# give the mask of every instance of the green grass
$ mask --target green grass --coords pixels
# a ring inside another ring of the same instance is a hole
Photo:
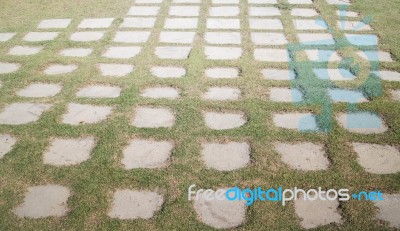
[[[322,112],[321,104],[314,104],[322,96],[317,90],[330,83],[316,80],[307,82],[268,81],[262,78],[260,72],[262,68],[288,68],[288,64],[255,62],[252,53],[255,46],[251,43],[247,16],[248,8],[245,0],[241,0],[242,40],[243,58],[236,61],[207,61],[203,55],[206,11],[211,1],[203,1],[197,36],[190,58],[182,61],[160,60],[155,57],[154,52],[171,0],[165,0],[150,39],[143,48],[141,54],[130,60],[109,60],[100,56],[111,43],[119,24],[132,4],[129,0],[107,1],[19,1],[2,0],[0,14],[0,32],[18,32],[17,36],[9,42],[0,44],[0,61],[18,62],[24,65],[17,73],[0,76],[3,86],[0,90],[0,108],[14,102],[43,102],[55,104],[51,110],[45,113],[38,122],[19,126],[0,126],[0,133],[9,133],[19,138],[15,148],[0,161],[0,230],[213,230],[197,219],[191,203],[187,201],[187,188],[194,183],[200,188],[217,188],[237,185],[241,187],[269,187],[336,188],[348,188],[352,191],[369,190],[380,190],[386,193],[400,192],[400,174],[380,175],[366,173],[357,163],[355,154],[350,147],[350,142],[361,142],[398,145],[400,140],[400,103],[390,100],[389,90],[400,89],[400,82],[382,82],[383,96],[374,96],[371,102],[359,104],[358,109],[372,111],[382,115],[390,129],[385,134],[363,135],[350,133],[340,127],[334,119],[330,133],[303,133],[275,128],[272,122],[272,114],[276,112]],[[64,218],[28,219],[18,219],[11,210],[22,202],[27,187],[51,183],[69,187],[73,193],[68,202],[70,213]],[[362,0],[355,3],[350,9],[373,17],[372,26],[380,38],[380,49],[392,52],[396,62],[389,64],[381,64],[380,68],[400,71],[400,46],[398,37],[400,5],[400,0],[386,0],[382,1]],[[162,209],[149,221],[139,220],[123,221],[107,218],[113,191],[124,188],[131,189],[147,189],[160,192],[166,199]],[[124,170],[120,162],[123,149],[133,137],[149,138],[174,141],[175,148],[168,168],[149,170]],[[220,172],[206,168],[200,157],[201,142],[220,140],[248,141],[252,146],[251,164],[245,168],[229,172]],[[306,172],[292,170],[282,163],[278,155],[271,146],[276,141],[294,142],[309,141],[324,144],[332,165],[328,171]],[[60,168],[42,164],[42,155],[48,146],[51,137],[78,137],[94,135],[98,142],[89,160],[80,165]],[[246,222],[237,230],[301,230],[292,202],[283,207],[277,203],[256,203],[249,207]],[[29,31],[34,31],[38,23],[45,18],[73,18],[73,22],[55,41],[43,43],[45,50],[33,57],[12,57],[5,54],[14,45],[28,44],[20,39]],[[341,203],[341,213],[345,222],[339,226],[333,224],[319,228],[323,230],[390,230],[386,223],[375,219],[375,209],[371,202],[352,202]],[[70,102],[114,106],[114,112],[107,121],[92,125],[72,126],[61,124],[61,118]],[[169,106],[177,115],[176,125],[170,129],[139,129],[130,125],[134,110],[138,105]],[[107,31],[105,39],[99,42],[81,44],[68,41],[69,35],[74,32],[82,19],[91,17],[113,17],[117,19]],[[244,111],[249,122],[241,128],[225,131],[212,131],[206,128],[201,113],[206,110],[219,111]],[[268,89],[272,87],[288,87],[292,84],[303,84],[317,89],[306,94],[307,103],[300,105],[268,101]],[[26,99],[14,95],[17,90],[36,82],[63,83],[62,93],[49,99]],[[98,83],[121,86],[122,96],[115,99],[78,99],[74,95],[82,86]],[[200,96],[209,86],[231,86],[240,88],[244,96],[235,102],[210,102],[202,100]],[[135,65],[135,72],[124,78],[104,78],[97,71],[95,65],[102,62],[131,63]],[[182,97],[177,100],[153,100],[140,97],[138,92],[149,86],[171,86],[181,89]],[[185,66],[188,75],[180,79],[159,79],[151,76],[149,68],[156,65],[170,65]],[[232,66],[241,68],[241,77],[237,79],[215,80],[205,78],[204,69],[214,66]],[[51,63],[78,64],[79,68],[76,72],[63,76],[43,76],[43,69]],[[281,0],[280,6],[287,39],[292,43],[298,43],[289,10],[294,7]],[[75,46],[93,47],[94,52],[89,58],[65,58],[58,55],[61,49]],[[323,0],[316,0],[314,5],[329,24],[336,26],[335,6],[330,6]],[[310,62],[294,64],[301,78],[311,75]],[[346,111],[347,104],[333,104],[333,114]],[[354,56],[351,50],[343,49],[341,53],[345,56]],[[344,87],[358,87],[362,82],[357,83],[340,85]],[[339,39],[344,33],[338,30],[333,34]],[[323,125],[329,117],[325,116],[319,120]],[[305,54],[301,52],[298,57],[304,60]]]

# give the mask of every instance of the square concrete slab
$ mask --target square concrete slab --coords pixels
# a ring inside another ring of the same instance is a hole
[[[143,43],[147,42],[150,36],[151,32],[145,31],[117,31],[115,36],[113,40],[114,42],[127,43]]]
[[[263,69],[261,72],[263,76],[265,79],[274,80],[292,80],[296,78],[295,74],[293,71],[280,69]]]
[[[390,227],[396,228],[399,229],[400,227],[400,220],[398,219],[400,215],[400,194],[389,194],[385,193],[383,196],[383,200],[377,200],[373,201],[374,205],[379,208],[379,210],[376,215],[377,218],[384,221],[388,222]]]
[[[345,36],[349,43],[350,43],[357,46],[378,46],[378,38],[376,35],[368,34],[345,34]]]
[[[351,4],[350,0],[326,0],[328,4],[337,5],[349,5]]]
[[[54,64],[49,66],[44,70],[44,74],[49,75],[54,75],[67,74],[73,72],[78,69],[78,66],[74,64],[66,65],[58,64]]]
[[[354,133],[365,134],[376,134],[386,132],[388,128],[385,123],[380,116],[370,112],[354,112],[350,113],[340,113],[336,118],[339,124],[344,128],[349,131]]]
[[[180,78],[186,75],[186,71],[185,68],[179,67],[165,67],[160,66],[156,67],[152,67],[151,70],[152,75],[157,77],[160,78]]]
[[[249,21],[249,25],[250,29],[255,30],[281,30],[283,29],[283,25],[281,20],[279,19],[262,19],[250,18]]]
[[[43,159],[44,164],[52,165],[57,166],[68,166],[77,165],[84,162],[90,158],[90,155],[95,145],[95,139],[92,137],[85,137],[87,138],[72,139],[56,138],[52,138],[50,146],[44,154]]]
[[[227,143],[208,143],[202,144],[202,158],[205,163],[207,167],[221,171],[230,171],[245,167],[250,161],[250,147],[247,143],[243,142],[239,143],[240,142],[229,142]]]
[[[57,38],[59,34],[59,32],[30,32],[22,39],[25,41],[32,42],[49,41],[53,40]]]
[[[86,57],[90,55],[93,51],[93,49],[91,48],[69,48],[60,51],[59,55],[67,57]]]
[[[360,21],[351,21],[345,20],[347,21],[337,21],[337,26],[342,30],[360,31],[367,31],[372,30],[371,26]]]
[[[382,51],[358,51],[357,54],[359,56],[363,59],[368,61],[375,62],[392,62],[394,61],[391,56],[392,56],[391,53]]]
[[[253,6],[249,8],[249,16],[259,17],[272,16],[280,16],[281,14],[279,8],[273,7],[255,7]]]
[[[329,27],[328,26],[324,20],[320,19],[315,20],[301,19],[295,19],[297,20],[293,20],[295,29],[300,30],[325,30]]]
[[[0,74],[7,74],[15,72],[21,67],[21,64],[15,63],[8,63],[0,62]]]
[[[196,18],[167,18],[165,22],[164,27],[166,29],[196,29],[198,25],[198,19]]]
[[[239,77],[239,70],[238,68],[224,67],[216,67],[214,68],[210,68],[206,69],[205,73],[206,77],[216,79],[220,79],[220,78],[224,79],[224,78],[228,79],[237,78]]]
[[[73,33],[70,37],[70,40],[80,42],[88,42],[101,40],[104,36],[105,32],[99,31],[92,31],[90,32],[77,32]]]
[[[176,4],[188,3],[191,4],[200,4],[201,2],[201,0],[173,0],[173,2],[171,3]]]
[[[288,0],[289,4],[313,4],[313,1],[311,0]]]
[[[362,92],[354,90],[338,89],[330,89],[329,88],[328,93],[331,99],[335,102],[339,102],[356,103],[368,102],[369,101],[364,95]]]
[[[242,49],[237,47],[212,47],[206,46],[204,49],[205,54],[207,59],[214,60],[232,60],[241,58],[242,54]]]
[[[175,123],[175,116],[171,110],[172,109],[166,108],[160,108],[142,107],[138,107],[135,112],[135,115],[133,121],[132,120],[132,125],[139,128],[165,128],[172,127]]]
[[[281,160],[292,168],[299,170],[308,171],[326,170],[329,166],[329,161],[326,156],[325,151],[323,146],[318,144],[308,143],[309,142],[295,144],[283,143],[278,142],[274,144],[276,150],[281,156]]]
[[[0,124],[15,125],[25,124],[37,121],[43,113],[51,108],[52,104],[44,104],[24,103],[15,103],[5,106],[0,113]]]
[[[241,92],[240,90],[236,88],[224,87],[212,87],[214,88],[209,88],[202,98],[204,99],[211,100],[237,100],[240,96]]]
[[[37,47],[27,46],[15,46],[9,50],[7,54],[12,55],[22,56],[33,55],[38,53],[44,48],[41,46]]]
[[[195,17],[199,16],[200,7],[198,6],[171,6],[169,10],[169,15],[173,16],[188,17]]]
[[[317,78],[325,80],[338,81],[350,81],[355,79],[356,78],[349,70],[345,69],[314,69],[313,71]]]
[[[299,102],[303,101],[303,93],[301,92],[297,89],[293,88],[294,89],[284,88],[271,88],[269,93],[269,97],[271,101],[278,102]]]
[[[135,3],[138,4],[159,4],[163,2],[163,0],[136,0]]]
[[[381,78],[382,80],[389,81],[400,81],[400,73],[395,71],[379,70],[381,71],[377,71],[371,72]],[[0,66],[1,67],[1,63]],[[0,69],[1,71],[1,68]]]
[[[246,122],[246,120],[243,113],[225,113],[209,112],[205,112],[204,115],[205,123],[208,128],[215,130],[224,130],[237,128],[243,126]]]
[[[0,42],[5,42],[13,38],[16,34],[17,33],[0,33]]]
[[[168,46],[164,47],[156,47],[155,50],[155,54],[158,58],[163,59],[179,59],[179,60],[183,59],[187,59],[189,56],[192,48],[190,47],[181,47]]]
[[[129,145],[124,149],[123,154],[122,163],[126,169],[145,168],[160,168],[165,167],[170,156],[173,148],[173,143],[166,141],[157,141],[149,140],[135,139],[130,141]]]
[[[301,45],[333,45],[335,44],[335,40],[334,40],[332,35],[327,33],[300,33],[297,35]]]
[[[133,17],[131,18],[124,18],[122,23],[120,26],[120,28],[152,28],[155,26],[156,18]]]
[[[78,28],[87,29],[92,29],[105,28],[109,28],[114,20],[114,18],[88,18],[90,19],[85,19],[81,21],[81,22],[78,26]]]
[[[340,16],[346,18],[352,17],[352,18],[360,16],[359,15],[359,13],[351,11],[345,10],[337,10],[336,12],[338,16]]]
[[[159,13],[160,9],[160,7],[156,6],[134,6],[130,8],[127,14],[127,15],[134,16],[155,16]]]
[[[273,114],[273,121],[275,126],[287,129],[292,129],[300,131],[318,131],[319,129],[316,120],[316,116],[310,113],[288,113],[284,114]]]
[[[206,42],[210,44],[229,45],[237,45],[241,44],[241,36],[239,32],[206,32],[205,37]]]
[[[146,97],[156,99],[164,98],[169,99],[176,99],[180,97],[180,94],[178,90],[174,88],[170,87],[153,87],[151,88],[147,88],[142,91],[141,95],[142,97]]]
[[[37,27],[37,28],[42,29],[60,29],[67,28],[70,24],[72,20],[70,19],[45,19],[47,20],[42,20]]]
[[[236,30],[240,29],[240,20],[238,19],[227,19],[221,18],[223,19],[217,18],[209,18],[211,19],[207,19],[207,28],[210,29],[223,29]]]
[[[70,191],[68,188],[58,185],[49,184],[39,186],[29,187],[27,192],[25,196],[24,202],[13,210],[14,214],[21,218],[35,218],[58,217],[65,216],[69,210],[67,206],[67,202],[70,195]]]
[[[268,33],[258,32],[255,32],[251,33],[251,38],[252,42],[256,45],[284,45],[288,43],[288,42],[285,35],[282,33]]]
[[[211,7],[209,10],[209,15],[212,17],[234,17],[239,15],[240,11],[239,7],[235,6],[221,6],[217,7]]]
[[[1,159],[8,153],[12,150],[17,141],[18,140],[11,135],[7,134],[0,134],[0,159]]]
[[[16,93],[18,96],[25,97],[31,97],[35,98],[44,97],[51,97],[56,95],[61,91],[62,87],[60,84],[50,84],[40,83],[36,83],[30,85],[25,88],[20,90]]]
[[[400,171],[400,151],[396,147],[388,145],[384,145],[361,143],[352,143],[353,147],[358,156],[357,161],[367,172],[377,174],[394,174]]]
[[[246,218],[246,212],[247,208],[245,200],[239,200],[229,201],[225,196],[223,200],[216,199],[217,196],[215,191],[199,192],[197,197],[194,203],[194,208],[197,214],[199,220],[212,227],[216,229],[228,229],[237,227],[244,223]],[[224,196],[228,189],[220,189]]]
[[[392,97],[393,99],[399,101],[400,101],[400,90],[393,90],[391,91]]]
[[[332,50],[320,50],[314,49],[316,50],[305,50],[307,56],[310,61],[317,62],[340,62],[342,59],[336,51]]]
[[[277,4],[277,0],[248,0],[248,3],[251,4]]]
[[[118,190],[115,192],[112,204],[111,209],[108,214],[109,217],[123,220],[132,219],[149,219],[153,217],[156,212],[160,210],[163,203],[163,197],[155,192],[143,191],[134,191],[126,189],[122,190]]]
[[[76,94],[77,97],[88,98],[115,98],[119,97],[121,92],[121,88],[119,87],[107,86],[97,85],[93,85],[95,86],[90,86],[80,89]]]
[[[102,76],[111,77],[121,77],[125,76],[129,74],[134,71],[134,66],[129,64],[110,64],[100,63],[102,64],[98,64],[97,67],[99,70]]]
[[[159,41],[162,43],[167,43],[186,44],[192,44],[195,38],[196,32],[185,32],[167,31],[162,31],[161,33],[160,31],[160,36]]]
[[[260,48],[256,48],[254,51],[254,56],[255,60],[259,61],[270,62],[288,62],[290,59],[289,55],[288,50],[284,49],[278,49]]]
[[[142,49],[141,47],[133,46],[123,46],[119,47],[109,47],[102,55],[103,57],[115,59],[128,59],[133,58],[138,55],[141,51]]]
[[[291,14],[292,16],[303,17],[314,17],[319,15],[317,11],[315,9],[303,8],[295,8],[291,10]]]
[[[215,5],[222,4],[226,4],[230,5],[228,4],[235,4],[233,5],[238,4],[239,4],[239,0],[212,0],[212,4]]]
[[[112,113],[113,108],[108,106],[97,106],[85,104],[80,104],[70,103],[69,105],[68,103],[68,108],[67,113],[62,116],[62,123],[72,125],[91,124],[100,122],[106,120],[108,116]]]

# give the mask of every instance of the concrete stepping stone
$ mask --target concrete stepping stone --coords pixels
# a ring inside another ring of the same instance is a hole
[[[62,29],[67,28],[70,24],[72,20],[70,19],[47,19],[43,20],[38,24],[37,28],[42,29]]]
[[[254,51],[254,56],[255,60],[259,61],[270,62],[289,62],[290,58],[289,55],[288,50],[284,49],[279,49],[261,48],[256,48]]]
[[[194,208],[197,214],[199,220],[208,225],[214,228],[219,229],[227,229],[234,228],[239,226],[245,222],[247,206],[245,200],[238,200],[230,201],[225,197],[221,200],[216,199],[217,196],[215,191],[207,191],[205,192],[199,192],[196,200],[194,200]],[[224,195],[228,189],[219,189]],[[210,201],[209,198],[213,198]]]
[[[0,74],[7,74],[12,73],[18,70],[21,66],[21,64],[15,63],[8,63],[0,62]]]
[[[356,103],[368,102],[369,100],[366,98],[365,97],[363,93],[359,91],[342,89],[330,89],[329,88],[328,93],[331,99],[335,102],[339,102]]]
[[[235,17],[239,16],[240,11],[238,6],[219,6],[217,7],[211,7],[209,10],[209,15],[212,17]]]
[[[70,40],[80,42],[88,42],[101,40],[104,36],[104,33],[106,32],[100,31],[88,31],[84,32],[77,32],[73,33],[70,37]]]
[[[179,60],[188,58],[192,48],[190,47],[180,47],[170,46],[166,46],[164,47],[156,47],[155,50],[155,54],[158,58],[163,59],[177,59]]]
[[[305,200],[301,197],[294,201],[295,212],[301,220],[301,224],[302,228],[307,229],[311,229],[326,225],[333,223],[342,224],[342,218],[339,212],[339,202],[336,200],[327,200],[329,199],[322,200],[318,198],[315,200]],[[323,193],[322,196],[327,197]],[[314,195],[313,198],[318,196]]]
[[[289,70],[277,69],[263,69],[261,72],[263,76],[265,79],[274,80],[292,80],[296,77],[294,72]]]
[[[59,34],[59,32],[30,32],[22,39],[25,41],[32,42],[49,41],[53,40],[57,38]]]
[[[145,168],[160,168],[165,167],[170,156],[173,148],[173,143],[166,141],[155,141],[151,140],[133,139],[129,144],[123,151],[123,156],[122,163],[126,169]]]
[[[120,26],[120,28],[152,28],[155,26],[156,18],[140,17],[133,17],[131,18],[124,18],[122,23]]]
[[[320,19],[315,20],[307,19],[295,19],[294,21],[293,19],[295,29],[300,30],[326,30],[328,27],[325,21]]]
[[[67,206],[67,202],[70,195],[70,190],[63,186],[52,184],[46,184],[48,185],[43,185],[31,187],[28,188],[28,191],[25,195],[24,202],[13,210],[14,214],[21,218],[35,218],[58,217],[65,216],[69,210]]]
[[[359,56],[363,59],[368,61],[381,62],[393,62],[394,60],[392,58],[390,53],[389,52],[379,51],[358,51],[357,54]]]
[[[20,90],[16,93],[18,96],[25,97],[39,98],[40,97],[52,97],[56,95],[61,92],[62,86],[59,84],[50,84],[40,83],[36,83],[30,85],[25,88]]]
[[[349,70],[345,69],[314,69],[313,71],[317,78],[325,80],[338,81],[350,81],[355,79],[356,78]]]
[[[351,4],[350,0],[327,0],[327,3],[333,5],[351,5]]]
[[[282,33],[266,33],[258,32],[255,32],[251,33],[251,38],[252,42],[256,45],[284,45],[288,43],[288,42],[284,34]]]
[[[185,3],[192,4],[200,4],[201,2],[201,0],[173,0],[173,2],[171,3],[176,4],[181,4]]]
[[[315,17],[319,15],[317,11],[315,9],[303,8],[295,8],[291,10],[291,14],[292,16],[303,17]]]
[[[282,128],[289,129],[291,129],[301,131],[318,131],[319,129],[316,120],[316,116],[310,113],[289,113],[281,114],[275,113],[277,114],[273,114],[273,119],[275,126]]]
[[[8,153],[12,150],[17,141],[17,139],[12,136],[8,134],[0,134],[0,159],[1,159]]]
[[[143,31],[118,31],[115,36],[113,40],[114,42],[127,43],[143,43],[147,42],[150,36],[151,32]]]
[[[295,144],[276,142],[274,146],[276,150],[281,156],[281,160],[292,168],[294,169],[306,171],[313,171],[324,170],[328,169],[329,165],[329,161],[326,156],[323,146],[319,144],[315,144],[307,142]]]
[[[136,0],[135,3],[138,4],[159,4],[163,2],[163,0]]]
[[[0,42],[5,42],[13,38],[16,34],[17,33],[0,33]]]
[[[392,97],[393,99],[399,101],[400,101],[400,90],[393,90],[391,91]]]
[[[161,33],[160,31],[160,36],[159,41],[162,43],[168,43],[187,44],[191,44],[193,43],[195,38],[196,32],[187,32],[167,31],[162,31]]]
[[[280,16],[281,14],[279,8],[273,7],[257,7],[253,6],[249,8],[249,16],[259,17],[272,16]]]
[[[371,26],[360,21],[351,21],[348,20],[344,21],[337,21],[337,26],[342,30],[359,31],[368,31],[372,30]]]
[[[112,204],[111,209],[108,214],[109,217],[123,220],[134,219],[149,219],[153,217],[155,213],[159,211],[163,203],[163,197],[157,193],[148,191],[136,191],[125,189],[121,190],[117,190],[114,194],[113,200]]]
[[[38,53],[44,48],[40,46],[41,47],[23,46],[16,46],[12,48],[11,48],[8,53],[9,55],[24,56],[33,55]]]
[[[222,5],[227,4],[227,5],[234,4],[239,4],[239,0],[212,0],[212,3],[213,5],[224,4]]]
[[[159,13],[160,9],[160,7],[156,6],[134,6],[130,8],[127,14],[127,15],[134,16],[155,16]]]
[[[249,21],[249,25],[250,29],[255,30],[283,30],[283,25],[281,20],[279,19],[268,19],[250,18]]]
[[[205,54],[207,59],[212,60],[233,60],[241,58],[242,54],[242,49],[238,47],[216,47],[206,46],[204,49]]]
[[[169,10],[169,15],[173,16],[188,17],[195,17],[199,16],[200,7],[198,6],[171,6]]]
[[[146,88],[141,94],[142,97],[146,97],[156,99],[166,98],[169,99],[176,99],[180,97],[180,94],[178,90],[174,88],[170,87],[154,87],[150,88]]]
[[[167,18],[165,22],[164,27],[166,29],[196,29],[198,25],[198,19],[196,18]]]
[[[334,40],[332,35],[327,33],[300,33],[297,35],[301,45],[333,45],[335,44],[335,40]]]
[[[271,88],[269,93],[269,97],[271,101],[278,102],[299,102],[303,101],[303,93],[297,89],[281,88]]]
[[[388,128],[385,123],[380,116],[369,112],[354,112],[350,113],[342,113],[337,116],[337,120],[340,125],[347,130],[354,133],[365,134],[374,134],[386,132]]]
[[[67,113],[63,115],[62,119],[62,123],[72,125],[91,124],[100,122],[106,120],[108,116],[112,113],[113,108],[108,106],[97,106],[85,104],[81,104],[72,103],[68,104],[68,108]]]
[[[400,151],[396,147],[388,145],[384,145],[361,143],[352,143],[353,147],[358,156],[357,161],[367,172],[377,174],[394,174],[400,171]]]
[[[74,64],[66,65],[58,64],[54,64],[49,66],[44,70],[44,74],[49,75],[54,75],[67,74],[73,72],[78,69],[78,66]]]
[[[114,20],[114,18],[89,18],[81,21],[81,22],[78,26],[78,28],[85,29],[94,29],[105,28],[109,28]]]
[[[121,77],[125,76],[129,74],[134,71],[134,66],[129,64],[109,64],[101,63],[97,65],[97,66],[102,76],[111,77]]]
[[[175,121],[175,116],[172,111],[168,108],[164,108],[138,107],[135,112],[135,116],[132,122],[132,125],[139,128],[166,128],[171,127],[174,125]]]
[[[216,79],[226,78],[227,79],[238,78],[239,76],[239,72],[238,68],[224,67],[216,67],[214,68],[210,68],[206,69],[205,73],[206,77]]]
[[[230,171],[245,167],[250,161],[250,147],[247,143],[243,142],[229,142],[227,143],[206,143],[202,145],[202,158],[208,168],[215,169],[221,171]]]
[[[337,15],[342,17],[349,18],[349,17],[351,18],[358,17],[359,15],[359,13],[351,11],[345,10],[337,10],[336,13]]]
[[[336,51],[332,50],[319,50],[316,49],[312,50],[305,50],[307,56],[310,61],[317,62],[340,62],[342,59]]]
[[[23,103],[14,103],[6,106],[0,113],[0,124],[15,125],[28,124],[26,123],[36,122],[44,112],[50,109],[52,105],[50,104],[45,104]]]
[[[43,159],[44,164],[52,165],[57,166],[69,166],[81,164],[89,159],[92,151],[96,143],[94,137],[88,137],[84,138],[73,139],[57,138],[52,138],[50,146],[44,154]]]
[[[236,88],[224,87],[211,87],[213,88],[209,88],[207,92],[203,95],[203,99],[212,100],[235,100],[239,99],[241,92],[240,90]]]
[[[382,80],[389,81],[400,81],[400,73],[398,72],[393,71],[379,70],[381,71],[377,71],[371,72],[381,78]],[[0,66],[1,67],[1,63]],[[1,71],[1,68],[0,69]]]
[[[141,47],[133,46],[123,46],[119,47],[109,47],[102,55],[103,57],[115,59],[126,59],[133,58],[138,55],[141,51],[142,49]]]
[[[241,44],[241,36],[239,32],[206,32],[205,37],[206,42],[210,43],[209,44],[229,45],[237,45]]]
[[[357,46],[377,46],[378,44],[378,38],[376,35],[368,34],[345,34],[345,36],[349,43],[350,43]]]
[[[239,30],[240,28],[240,20],[238,19],[234,19],[216,18],[209,18],[211,19],[207,19],[207,28],[210,29],[222,29],[235,30]]]
[[[160,78],[180,78],[186,75],[186,71],[185,68],[179,67],[168,67],[158,66],[156,67],[152,67],[151,70],[152,75],[157,77]]]
[[[288,0],[289,4],[313,4],[313,1],[311,0]]]
[[[85,87],[79,90],[76,94],[77,97],[86,98],[115,98],[119,97],[121,92],[121,88],[119,87],[108,86],[94,85],[95,86],[91,86]]]
[[[214,130],[224,130],[237,128],[243,126],[246,122],[246,120],[243,113],[225,113],[209,112],[205,112],[204,115],[205,122],[207,127]]]
[[[93,53],[93,49],[91,48],[69,48],[60,51],[59,55],[67,57],[86,57]]]
[[[400,220],[398,219],[400,215],[400,194],[390,194],[384,193],[383,196],[383,200],[377,200],[373,201],[374,204],[379,210],[376,215],[377,218],[384,221],[388,222],[390,227],[396,228],[399,229],[400,227]]]
[[[277,0],[248,0],[248,3],[251,4],[277,4]]]

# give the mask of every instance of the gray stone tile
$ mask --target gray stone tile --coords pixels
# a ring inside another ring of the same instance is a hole
[[[311,0],[288,0],[289,4],[304,4],[308,5],[309,4],[313,4],[313,1]]]
[[[101,31],[87,31],[85,32],[77,32],[73,33],[70,37],[70,40],[80,42],[88,42],[101,40],[104,36],[105,32]]]
[[[333,45],[335,44],[335,40],[334,40],[332,35],[327,33],[300,33],[297,35],[302,46],[303,45]]]
[[[49,66],[44,70],[44,74],[49,75],[56,75],[67,74],[73,72],[78,69],[78,66],[74,64],[66,65],[58,64],[54,64]]]
[[[274,80],[291,80],[295,79],[295,73],[292,71],[280,69],[263,69],[261,72],[263,76],[265,79]]]
[[[14,63],[10,63],[0,62],[0,74],[7,74],[15,72],[20,69],[21,65],[22,64]]]
[[[337,21],[337,26],[342,30],[359,31],[368,31],[372,30],[371,26],[360,21],[354,21],[347,20],[343,21]]]
[[[199,16],[200,7],[198,6],[171,6],[169,10],[169,14],[170,16],[189,17],[195,17]]]
[[[251,6],[249,9],[249,16],[263,17],[268,16],[280,16],[281,14],[279,8],[273,7],[267,7]]]
[[[155,49],[155,53],[158,58],[163,59],[177,59],[179,60],[188,58],[192,48],[190,47],[184,47],[170,46],[166,46],[164,47],[156,47]]]
[[[174,88],[170,87],[151,87],[143,90],[141,94],[142,97],[146,97],[156,99],[164,98],[171,99],[176,99],[180,97],[180,94],[178,90]]]
[[[157,77],[160,78],[180,78],[186,75],[186,71],[185,68],[179,67],[165,67],[160,66],[156,67],[152,67],[151,70],[152,75]]]
[[[186,32],[168,31],[162,31],[160,34],[160,36],[159,41],[162,43],[168,43],[187,44],[191,44],[193,43],[195,38],[196,32]]]
[[[351,5],[351,4],[350,0],[326,0],[328,4],[335,5]]]
[[[276,126],[281,128],[290,129],[301,131],[316,131],[318,130],[318,126],[317,124],[315,115],[314,115],[310,113],[291,113],[281,114],[275,113],[277,114],[273,114],[273,121],[275,125]]]
[[[391,93],[393,99],[397,101],[400,101],[400,90],[392,90]]]
[[[392,194],[384,193],[383,196],[383,200],[377,200],[373,201],[374,205],[378,207],[379,211],[377,212],[376,217],[381,220],[388,222],[390,227],[391,227],[399,229],[400,227],[400,221],[398,218],[400,215],[400,194]]]
[[[19,96],[24,97],[31,97],[35,98],[42,97],[51,97],[56,95],[61,92],[62,86],[59,84],[51,84],[39,83],[35,83],[37,84],[32,84],[23,89],[19,90],[16,94]]]
[[[372,72],[383,80],[388,81],[400,81],[400,73],[395,71],[379,70],[381,71],[378,71]],[[1,71],[1,67],[0,69]]]
[[[301,102],[303,99],[303,95],[298,89],[294,88],[290,89],[291,88],[271,88],[269,94],[270,100],[276,102]]]
[[[357,46],[375,46],[375,48],[378,44],[378,38],[376,35],[368,34],[345,34],[345,36],[349,43],[350,43]]]
[[[117,31],[115,36],[113,40],[114,42],[127,43],[143,43],[147,42],[150,36],[151,32],[147,31]]]
[[[114,18],[89,18],[81,21],[81,22],[78,26],[78,28],[87,29],[92,29],[105,28],[109,28],[114,20]]]
[[[394,61],[391,56],[392,56],[391,53],[382,51],[358,51],[357,54],[359,56],[363,59],[372,62],[392,62]]]
[[[241,48],[237,47],[216,47],[206,46],[204,49],[205,54],[207,59],[214,60],[233,60],[241,58],[243,52]]]
[[[235,17],[239,16],[240,11],[238,6],[219,6],[217,7],[211,7],[209,11],[209,15],[212,17]]]
[[[277,4],[277,0],[248,0],[248,3],[251,4]]]
[[[251,34],[251,38],[252,42],[256,45],[284,45],[288,43],[288,41],[283,33],[270,33],[258,32],[254,32],[252,33]]]
[[[165,128],[172,127],[175,123],[175,116],[172,111],[168,108],[160,108],[142,107],[138,107],[135,112],[135,116],[132,122],[132,125],[139,128]]]
[[[70,103],[69,105],[68,103],[68,108],[67,113],[63,115],[62,119],[62,123],[72,125],[74,125],[91,124],[100,122],[106,120],[108,116],[112,113],[113,108],[108,106],[94,106],[94,105]]]
[[[10,40],[17,34],[15,33],[0,33],[0,42],[5,42]]]
[[[159,13],[160,9],[160,7],[156,6],[134,6],[130,8],[127,14],[127,15],[132,16],[155,16]]]
[[[324,20],[320,19],[315,20],[309,19],[295,19],[294,21],[293,19],[295,29],[300,30],[325,30],[329,27],[328,26]]]
[[[224,87],[211,87],[213,88],[209,88],[205,93],[202,98],[208,100],[235,100],[239,99],[241,92],[240,90],[236,88]]]
[[[99,85],[95,85],[93,86],[88,86],[80,89],[76,94],[77,97],[86,98],[115,98],[119,97],[121,92],[121,88],[120,87],[106,86]]]
[[[210,68],[206,69],[205,73],[206,77],[215,79],[226,78],[226,79],[237,78],[239,77],[239,72],[238,68],[224,67],[216,67],[214,68]]]
[[[307,56],[310,61],[317,62],[340,62],[342,59],[336,51],[332,50],[319,50],[316,49],[312,50],[305,50]]]
[[[250,145],[244,142],[228,142],[226,143],[206,143],[202,144],[202,158],[208,168],[215,169],[221,171],[230,171],[238,169],[243,168],[250,162]]]
[[[24,56],[33,55],[38,53],[44,48],[41,46],[34,47],[30,46],[16,46],[12,48],[11,48],[7,54],[12,55],[20,56]]]
[[[67,28],[70,24],[72,20],[70,19],[44,19],[46,20],[42,20],[38,25],[37,28],[42,29],[60,29]]]
[[[303,17],[314,17],[319,15],[317,11],[315,9],[305,8],[295,8],[291,10],[291,14],[292,16]]]
[[[0,124],[15,125],[25,124],[38,121],[41,115],[45,112],[49,110],[52,106],[51,104],[46,104],[26,103],[15,103],[5,106],[0,113]]]
[[[241,36],[240,32],[206,32],[205,37],[206,42],[207,42],[210,44],[229,45],[237,45],[241,44]]]
[[[59,54],[59,55],[69,57],[86,57],[93,53],[93,49],[91,48],[66,48],[68,49],[61,50]]]
[[[17,139],[11,135],[7,134],[0,134],[0,159],[1,159],[8,153],[12,150],[17,141]]]
[[[249,21],[249,25],[250,29],[255,30],[283,30],[283,25],[281,20],[279,19],[262,19],[250,18]]]
[[[338,102],[357,103],[368,102],[368,99],[366,99],[363,93],[359,91],[355,90],[339,89],[340,88],[336,89],[330,89],[329,88],[328,93],[333,102]]]
[[[314,69],[313,71],[317,78],[325,80],[338,81],[350,81],[355,79],[356,77],[349,71],[345,69]]]
[[[205,123],[208,128],[215,130],[226,130],[231,129],[238,128],[242,126],[246,123],[246,120],[243,113],[225,113],[209,112],[205,112],[204,115]]]
[[[130,18],[124,18],[122,23],[120,26],[120,28],[152,28],[155,26],[156,18],[146,17],[132,17]]]
[[[102,55],[103,57],[115,59],[128,59],[133,58],[138,55],[141,51],[142,49],[141,47],[133,46],[122,46],[118,47],[109,47]]]
[[[25,41],[32,42],[49,41],[53,40],[57,38],[59,34],[59,32],[29,32],[28,35],[27,33],[23,39]]]
[[[340,113],[336,118],[340,126],[341,126],[350,132],[354,133],[365,134],[377,134],[387,132],[388,128],[383,120],[380,116],[370,112],[360,111],[362,112]]]
[[[164,27],[166,29],[196,29],[198,25],[198,19],[196,18],[167,18]]]
[[[285,49],[279,49],[261,48],[256,48],[254,51],[254,57],[257,61],[272,62],[289,62],[290,59],[288,51]]]
[[[234,19],[216,18],[211,18],[207,19],[207,28],[210,29],[223,29],[236,30],[240,29],[240,19]]]
[[[129,64],[110,64],[100,63],[102,64],[98,64],[97,67],[99,69],[102,76],[113,77],[121,77],[125,76],[129,74],[134,71],[134,66]]]

